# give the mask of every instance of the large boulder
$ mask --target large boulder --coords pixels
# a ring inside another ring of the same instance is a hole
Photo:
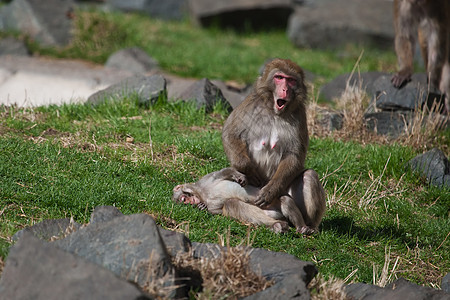
[[[211,112],[215,105],[220,102],[226,107],[230,107],[221,90],[208,79],[207,78],[203,78],[186,87],[178,96],[178,100],[189,101],[194,101],[198,108],[205,107],[205,112]]]
[[[382,110],[408,110],[413,111],[417,109],[421,109],[425,106],[429,108],[433,106],[433,102],[436,102],[441,105],[442,111],[444,107],[443,99],[437,90],[429,90],[429,86],[427,82],[427,77],[425,73],[418,73],[412,75],[412,80],[402,87],[400,88],[395,88],[391,82],[391,75],[380,76],[373,84],[375,107]]]
[[[257,29],[278,27],[279,28],[286,28],[287,21],[289,16],[292,12],[293,8],[290,0],[231,0],[227,1],[207,0],[189,0],[190,13],[194,21],[199,24],[205,26],[213,25],[216,26],[229,27],[237,29],[245,29],[249,28]]]
[[[410,282],[400,277],[399,279],[383,288],[373,285],[361,283],[356,283],[346,286],[345,291],[348,297],[351,299],[378,300],[379,299],[400,300],[408,299],[423,300],[450,300],[450,294],[447,293],[441,290],[437,290],[429,287],[420,286]]]
[[[32,299],[36,300],[61,299],[73,300],[82,299],[150,299],[133,284],[119,278],[109,271],[80,257],[59,249],[52,244],[44,242],[27,231],[10,250],[0,281],[0,299]]]
[[[244,298],[248,300],[253,299],[310,299],[310,293],[307,286],[317,273],[317,269],[313,263],[301,261],[289,254],[278,252],[272,252],[264,249],[256,248],[250,252],[250,266],[253,271],[259,273],[263,276],[274,281],[274,285],[268,289],[256,293]],[[193,257],[198,258],[211,258],[218,257],[223,250],[226,249],[213,244],[203,244],[192,242]]]
[[[408,162],[408,166],[414,171],[419,173],[422,176],[426,178],[428,182],[436,186],[450,188],[450,162],[442,151],[436,148],[431,150],[414,158]]]
[[[115,217],[106,222],[98,222],[82,228],[63,239],[53,242],[56,247],[84,258],[86,260],[109,269],[117,276],[127,280],[135,281],[141,287],[145,286],[153,280],[160,280],[164,279],[164,286],[174,286],[176,274],[169,255],[154,220],[148,215],[142,214]]]
[[[137,76],[132,76],[95,93],[88,98],[87,103],[97,105],[106,101],[114,101],[121,100],[125,97],[131,97],[136,96],[139,104],[146,106],[154,103],[162,97],[164,98],[167,96],[166,81],[164,77],[160,75],[153,75],[149,76],[141,75],[135,75]]]
[[[355,43],[392,49],[394,36],[393,23],[393,16],[392,1],[368,0],[317,0],[308,2],[304,5],[299,6],[289,19],[287,32],[288,36],[292,43],[299,47],[318,48],[335,48],[344,46],[349,43]]]
[[[330,102],[340,98],[346,89],[347,84],[352,87],[353,86],[362,88],[368,95],[373,96],[374,94],[374,83],[379,77],[387,74],[382,72],[376,71],[370,71],[372,72],[356,73],[350,73],[342,74],[338,76],[329,82],[321,86],[319,94],[321,98]]]
[[[411,118],[411,114],[407,112],[402,112],[380,111],[382,112],[366,113],[364,116],[364,121],[368,129],[380,135],[383,135],[393,139],[397,138],[404,133],[409,123]]]
[[[0,30],[16,30],[24,33],[46,46],[63,46],[68,44],[72,37],[73,17],[75,5],[72,0],[14,0],[0,10]]]

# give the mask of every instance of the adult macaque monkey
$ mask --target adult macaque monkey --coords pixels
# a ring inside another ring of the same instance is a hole
[[[315,171],[311,170],[304,172],[304,164],[309,141],[306,118],[305,105],[307,91],[304,82],[304,74],[302,69],[291,60],[275,59],[266,64],[262,75],[257,81],[252,92],[230,115],[224,125],[222,135],[223,147],[232,167],[246,176],[250,185],[261,188],[254,202],[260,208],[268,207],[283,197],[290,197],[294,201],[304,217],[320,216],[320,221],[325,209],[325,193]],[[304,223],[299,231],[305,233],[310,233],[317,230]],[[312,224],[318,224],[317,220],[312,220]]]
[[[246,176],[232,168],[226,168],[206,175],[197,182],[178,185],[173,189],[173,200],[181,203],[194,205],[201,209],[206,209],[213,214],[222,214],[243,221],[252,223],[258,225],[266,225],[273,231],[277,233],[286,232],[289,228],[288,221],[295,227],[297,232],[304,234],[311,234],[317,230],[325,210],[325,202],[321,203],[323,207],[307,210],[306,207],[296,204],[297,200],[300,204],[302,200],[301,194],[295,194],[294,199],[289,196],[282,196],[274,201],[263,209],[260,208],[254,204],[260,189],[247,184]],[[295,183],[299,186],[303,185],[303,180],[314,180],[316,184],[320,184],[317,174],[311,170],[306,170],[297,179],[301,182]],[[313,195],[318,198],[324,198],[324,195]],[[322,190],[317,190],[312,192],[322,192]],[[302,208],[304,213],[299,210]]]
[[[447,112],[450,113],[450,0],[394,0],[395,49],[397,54],[399,70],[392,78],[392,83],[395,87],[400,88],[410,80],[413,73],[413,60],[416,37],[418,38],[430,85],[433,88],[439,89],[446,97],[445,103]]]

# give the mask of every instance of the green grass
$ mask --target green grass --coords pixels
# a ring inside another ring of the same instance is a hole
[[[312,137],[307,159],[307,167],[314,168],[319,174],[327,192],[327,210],[319,234],[306,238],[300,237],[292,231],[284,235],[277,235],[262,227],[247,226],[222,216],[214,216],[185,205],[173,203],[171,199],[172,189],[176,184],[195,181],[203,175],[228,165],[221,145],[220,130],[227,114],[220,108],[209,114],[188,103],[168,103],[161,101],[149,108],[139,107],[133,97],[92,107],[78,104],[22,109],[0,106],[0,257],[6,258],[13,234],[23,228],[49,218],[74,217],[77,222],[86,223],[94,207],[101,205],[114,205],[126,214],[145,212],[152,214],[161,226],[185,231],[193,242],[219,242],[218,235],[229,231],[232,245],[240,243],[249,233],[255,247],[287,252],[303,260],[314,261],[323,275],[345,278],[354,271],[353,281],[371,283],[375,272],[378,277],[385,262],[385,251],[390,250],[391,270],[395,260],[399,259],[392,276],[404,277],[417,283],[436,287],[450,269],[449,232],[450,191],[428,186],[421,178],[406,171],[405,163],[422,151],[395,144],[385,145]],[[78,12],[77,33],[72,44],[63,49],[46,49],[28,40],[35,54],[86,59],[102,64],[111,53],[124,47],[139,46],[159,61],[163,70],[184,76],[218,78],[248,83],[253,82],[262,63],[268,58],[278,56],[292,59],[308,70],[328,80],[341,73],[350,72],[362,50],[354,45],[334,52],[294,48],[288,41],[284,32],[237,33],[215,29],[201,29],[184,22],[165,22],[140,16],[114,13]],[[363,71],[372,70],[393,71],[395,67],[394,53],[364,48],[364,55],[359,67]],[[449,136],[449,129],[443,134]]]
[[[226,80],[235,80],[246,83],[253,83],[260,67],[267,59],[275,57],[288,58],[296,62],[305,69],[323,77],[328,80],[342,73],[350,72],[362,51],[361,47],[349,46],[338,51],[322,51],[307,49],[299,49],[292,45],[283,31],[275,31],[237,33],[233,31],[221,31],[216,28],[208,29],[201,29],[187,22],[170,22],[152,19],[145,16],[110,13],[88,12],[78,11],[76,19],[77,32],[71,45],[63,49],[43,48],[34,43],[30,42],[34,53],[70,58],[81,58],[104,64],[110,54],[125,47],[140,47],[157,60],[162,68],[169,72],[183,76],[200,78],[205,77],[212,79],[218,78]],[[359,66],[362,71],[375,70],[382,70],[391,72],[395,70],[396,61],[393,51],[385,52],[374,49],[364,49],[364,54]]]
[[[155,216],[160,226],[184,228],[191,240],[202,242],[219,242],[218,235],[230,231],[232,246],[240,243],[250,230],[253,246],[290,253],[304,260],[314,261],[323,275],[344,278],[354,270],[358,270],[352,279],[356,281],[372,282],[374,264],[381,270],[385,259],[385,248],[390,249],[392,261],[400,258],[395,274],[421,284],[438,284],[450,267],[447,235],[450,230],[448,211],[450,205],[449,192],[426,186],[412,174],[405,173],[404,164],[417,153],[412,149],[397,145],[360,145],[356,143],[312,138],[306,166],[316,169],[323,179],[328,195],[328,209],[318,234],[308,238],[300,237],[292,231],[284,235],[277,235],[262,227],[249,227],[222,216],[213,216],[189,206],[172,203],[171,189],[177,184],[196,180],[203,175],[227,165],[220,138],[220,128],[227,114],[220,110],[210,114],[195,110],[190,103],[160,103],[147,109],[138,106],[132,98],[114,103],[107,103],[96,107],[81,105],[69,105],[45,107],[34,109],[1,108],[0,139],[0,255],[6,257],[10,243],[9,237],[18,230],[45,219],[73,216],[77,222],[87,223],[94,207],[101,205],[114,205],[126,214],[148,212]],[[134,137],[134,143],[126,143],[126,137]],[[371,183],[380,177],[380,184],[374,187]]]

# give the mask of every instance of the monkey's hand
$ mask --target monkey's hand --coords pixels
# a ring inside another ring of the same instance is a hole
[[[261,190],[255,201],[255,204],[260,207],[263,208],[268,206],[278,197],[279,197],[275,190],[267,186],[266,186],[261,189]]]

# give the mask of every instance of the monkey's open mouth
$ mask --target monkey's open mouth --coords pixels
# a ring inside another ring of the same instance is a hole
[[[278,110],[282,110],[285,106],[285,105],[287,102],[286,100],[282,99],[277,99],[276,102],[276,107]]]

